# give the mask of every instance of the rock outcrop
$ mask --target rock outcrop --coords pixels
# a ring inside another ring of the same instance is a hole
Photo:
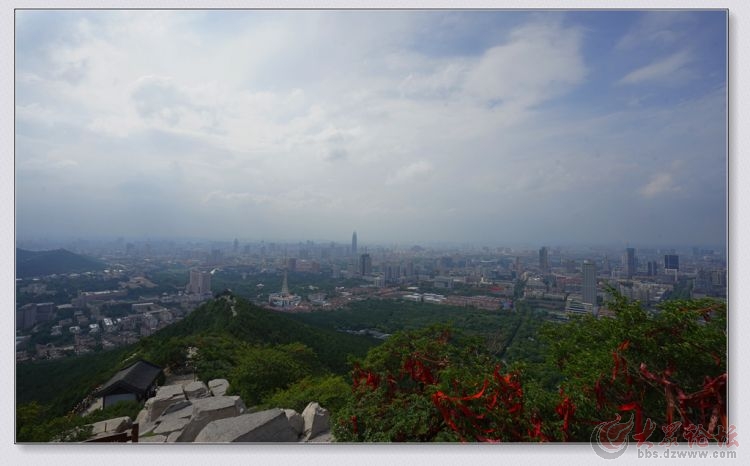
[[[316,402],[310,402],[301,414],[294,410],[277,408],[261,411],[256,408],[247,410],[240,396],[226,396],[230,383],[225,379],[213,379],[207,385],[200,381],[192,381],[163,386],[145,404],[135,421],[139,424],[139,442],[162,443],[185,442],[211,443],[248,442],[311,442],[316,443],[334,441],[330,431],[328,411]],[[93,424],[95,437],[129,429],[132,424],[130,418],[117,418]]]
[[[213,396],[221,396],[225,395],[229,387],[229,382],[225,379],[215,379],[208,382],[208,386]]]
[[[125,416],[92,423],[92,438],[104,437],[113,434],[123,432],[131,427],[132,421],[130,417]]]
[[[310,402],[303,412],[302,416],[304,423],[304,430],[303,434],[305,440],[310,440],[330,430],[329,421],[330,416],[328,410],[322,407],[316,402]]]
[[[178,442],[192,442],[203,428],[212,421],[241,415],[245,410],[244,403],[239,398],[226,396],[210,397],[201,399],[193,400],[193,412],[183,430],[181,435],[177,439]]]
[[[252,442],[296,442],[300,435],[293,429],[288,420],[286,413],[278,408],[274,409],[247,414],[211,422],[201,431],[195,439],[196,442],[205,443]]]
[[[145,407],[148,411],[148,415],[144,420],[148,422],[156,420],[164,411],[168,407],[178,401],[184,401],[187,399],[182,389],[182,385],[168,385],[159,388],[156,395],[145,402]]]
[[[290,409],[285,409],[284,411],[288,421],[293,430],[295,431],[298,436],[302,435],[304,431],[304,421],[301,415],[294,410]]]
[[[187,399],[191,400],[199,398],[203,398],[211,395],[208,388],[204,382],[200,381],[195,381],[184,385],[183,387],[183,391]]]

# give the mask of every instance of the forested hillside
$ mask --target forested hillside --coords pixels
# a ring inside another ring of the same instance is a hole
[[[62,249],[43,251],[30,251],[16,248],[16,276],[22,278],[55,274],[62,274],[103,270],[106,266],[97,260]]]
[[[138,357],[166,367],[167,372],[195,371],[200,379],[228,378],[232,393],[240,395],[248,406],[302,408],[313,399],[332,411],[336,439],[344,441],[589,441],[594,425],[621,419],[630,434],[661,439],[660,426],[680,421],[686,430],[697,425],[716,439],[727,432],[726,395],[726,303],[709,300],[670,301],[653,314],[614,293],[614,318],[583,317],[565,324],[545,323],[543,314],[520,302],[513,312],[455,309],[394,302],[362,302],[347,310],[294,316],[261,309],[227,292],[203,305],[183,320],[119,351],[47,363],[17,365],[18,433],[19,441],[47,441],[82,419],[75,417],[60,417],[89,391]],[[394,333],[384,341],[342,332],[341,328],[373,328]]]

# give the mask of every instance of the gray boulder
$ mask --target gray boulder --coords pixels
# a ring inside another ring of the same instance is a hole
[[[330,430],[329,420],[330,416],[328,410],[322,407],[316,402],[310,402],[303,411],[302,416],[304,423],[304,439],[308,440]]]
[[[156,434],[166,435],[176,431],[181,431],[189,422],[189,418],[167,418],[166,420],[158,424],[156,428],[153,429],[153,433]]]
[[[168,436],[166,440],[166,443],[172,443],[177,442],[177,438],[178,440],[180,433],[181,435],[181,431],[174,431],[176,432],[171,432]]]
[[[114,418],[96,422],[92,424],[92,434],[94,437],[123,432],[132,425],[131,417],[125,416],[123,417]]]
[[[124,431],[129,428],[132,424],[132,419],[128,416],[121,417],[110,419],[105,422],[107,423],[106,430],[108,432],[114,432],[119,433]]]
[[[163,443],[166,441],[167,437],[163,435],[150,435],[152,436],[140,437],[139,438],[139,443]]]
[[[195,381],[184,385],[183,390],[186,397],[189,400],[206,397],[210,395],[208,388],[202,381]]]
[[[183,401],[186,399],[182,389],[182,385],[170,385],[160,387],[156,395],[148,400],[145,405],[148,410],[148,414],[147,421],[154,421],[171,405],[179,401]]]
[[[142,426],[147,422],[149,413],[148,409],[144,407],[138,414],[136,418],[135,422]]]
[[[304,421],[301,415],[294,410],[290,409],[283,409],[286,415],[290,425],[295,432],[300,436],[304,431]]]
[[[274,409],[242,415],[235,417],[214,421],[206,425],[196,437],[194,442],[207,443],[250,442],[296,442],[299,436],[290,425],[286,413],[278,408]]]
[[[229,388],[229,384],[228,380],[224,379],[214,379],[208,382],[208,386],[213,396],[224,396]]]
[[[244,403],[240,400],[233,397],[222,396],[220,397],[210,397],[193,400],[193,412],[188,424],[184,428],[181,435],[177,439],[178,442],[190,442],[194,441],[199,432],[208,424],[213,421],[226,418],[238,416],[244,411]]]
[[[91,423],[92,429],[91,434],[94,436],[98,436],[105,433],[106,431],[106,420],[104,421],[99,421],[92,424]]]
[[[192,402],[187,400],[183,400],[174,403],[166,408],[160,417],[169,416],[179,418],[186,417],[190,417],[193,411]]]

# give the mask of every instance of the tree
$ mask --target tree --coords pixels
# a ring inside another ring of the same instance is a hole
[[[536,412],[525,410],[521,372],[504,366],[486,351],[480,339],[468,338],[456,334],[448,326],[438,325],[423,330],[395,334],[382,345],[371,350],[364,361],[355,363],[353,371],[353,399],[341,412],[334,424],[334,433],[338,441],[522,441],[547,438],[542,430],[534,428]]]
[[[230,383],[248,405],[257,405],[267,396],[279,389],[285,389],[295,382],[319,371],[320,365],[314,352],[308,347],[300,343],[293,343],[272,347],[250,347],[239,356],[237,365],[232,372]]]
[[[563,325],[550,323],[541,333],[547,345],[547,362],[528,373],[528,363],[504,367],[478,340],[463,338],[444,325],[418,331],[395,334],[379,347],[371,349],[364,361],[355,361],[352,372],[352,398],[339,414],[333,428],[339,441],[590,441],[595,426],[632,414],[632,422],[623,426],[640,441],[659,440],[661,429],[655,434],[656,426],[675,426],[674,434],[694,438],[699,434],[720,441],[728,430],[726,414],[726,303],[710,300],[668,301],[654,314],[611,290],[614,297],[609,306],[616,313],[613,318],[582,317]],[[541,380],[529,378],[529,373],[550,375]],[[548,380],[560,380],[559,386],[549,389]]]
[[[599,319],[589,316],[562,326],[548,326],[544,332],[550,348],[550,363],[556,365],[564,377],[561,389],[567,393],[576,409],[575,422],[571,423],[570,439],[587,441],[591,434],[591,425],[633,415],[633,432],[644,437],[653,433],[657,440],[663,431],[652,427],[669,425],[679,421],[683,433],[691,425],[700,426],[710,435],[719,435],[726,430],[726,304],[711,299],[666,301],[655,314],[646,312],[637,301],[629,301],[610,289],[614,297],[609,307],[615,311],[616,317]]]

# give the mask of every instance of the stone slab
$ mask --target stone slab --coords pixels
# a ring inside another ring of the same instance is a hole
[[[203,398],[211,395],[206,384],[201,381],[194,381],[183,385],[183,391],[187,399],[192,400],[192,399]]]
[[[178,439],[179,442],[192,442],[198,434],[208,423],[221,419],[238,416],[241,414],[244,407],[243,403],[233,397],[222,396],[220,397],[210,397],[193,400],[193,413],[190,418],[190,422],[186,425]]]
[[[158,425],[153,431],[154,434],[163,434],[165,435],[175,431],[181,431],[189,422],[189,418],[170,418],[165,421],[158,424]]]
[[[322,407],[316,402],[310,402],[303,412],[302,417],[304,421],[304,436],[306,440],[313,438],[322,433],[330,430],[329,420],[330,416],[328,410]]]
[[[274,409],[262,411],[214,421],[206,425],[196,437],[194,442],[205,443],[254,442],[294,442],[298,440],[298,435],[289,424],[285,411],[275,408]]]
[[[224,396],[229,388],[229,384],[228,380],[224,379],[214,379],[208,382],[208,386],[213,396]]]
[[[295,432],[300,436],[304,431],[304,421],[302,417],[299,413],[292,409],[283,409],[286,415],[290,425]]]

